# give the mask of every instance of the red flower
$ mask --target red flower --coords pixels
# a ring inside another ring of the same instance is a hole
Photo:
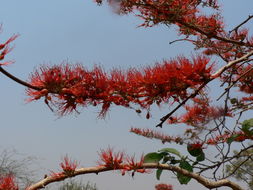
[[[130,168],[130,169],[140,173],[150,173],[150,170],[144,169],[146,168],[140,169],[140,166],[141,168],[144,162],[144,156],[142,155],[139,161],[137,161],[135,160],[135,156],[129,157],[127,157],[127,163],[129,164],[127,164]]]
[[[100,154],[99,152],[100,161],[99,159],[98,163],[100,166],[104,166],[108,168],[117,169],[121,169],[123,165],[122,166],[124,158],[124,153],[122,152],[113,153],[113,149],[111,148],[109,148],[105,150],[101,150]]]
[[[225,133],[221,135],[217,135],[217,136],[213,138],[209,138],[206,142],[206,144],[213,145],[218,145],[216,144],[227,142],[231,137],[232,139],[232,141],[237,142],[241,142],[248,139],[253,140],[253,137],[251,136],[249,136],[242,131],[232,132],[234,133],[228,132],[230,131],[225,131]]]
[[[196,142],[197,143],[188,144],[187,147],[188,152],[193,156],[196,157],[202,154],[203,154],[203,147],[202,147],[204,143]]]
[[[172,185],[168,184],[158,184],[155,186],[156,190],[173,190]]]
[[[190,144],[188,146],[190,151],[191,150],[202,149],[203,143],[197,142],[196,143]]]
[[[164,143],[169,142],[167,143],[174,142],[180,144],[184,143],[183,142],[183,139],[180,137],[176,137],[170,136],[160,132],[154,130],[148,129],[132,128],[131,127],[130,132],[137,134],[138,135],[139,135],[143,136],[147,138],[154,139],[152,138],[157,139],[162,141],[162,143]]]
[[[18,36],[19,35],[13,35],[12,37],[8,39],[5,43],[1,44],[0,45],[0,51],[3,51],[1,52],[0,53],[0,61],[4,59],[6,55],[7,54],[14,48],[10,48],[9,46],[9,42],[10,43],[15,40]],[[0,66],[10,64],[13,62],[11,60],[10,62],[0,63]]]
[[[252,65],[247,65],[249,66],[244,66],[239,68],[238,71],[237,76],[236,74],[235,80],[239,79],[239,83],[237,83],[238,88],[239,86],[240,91],[241,91],[248,94],[252,94],[253,92],[253,76]],[[246,75],[242,77],[241,76],[241,75]],[[247,72],[248,72],[247,74],[243,74]]]
[[[135,105],[140,108],[149,110],[150,106],[154,103],[168,102],[171,98],[177,101],[185,98],[188,94],[189,89],[194,89],[206,81],[210,79],[212,66],[206,66],[209,62],[209,58],[199,56],[190,60],[184,57],[179,57],[175,60],[165,61],[158,63],[152,67],[147,67],[141,70],[131,69],[126,71],[118,70],[114,70],[109,73],[105,73],[102,68],[96,66],[93,70],[89,71],[79,65],[71,66],[68,64],[50,67],[42,66],[40,71],[36,71],[31,76],[31,85],[35,86],[41,89],[40,91],[29,89],[27,91],[28,96],[31,96],[30,101],[45,97],[52,105],[57,107],[60,114],[70,113],[79,106],[97,105],[102,104],[102,109],[99,116],[104,116],[112,104],[123,106],[127,108],[131,108]],[[50,94],[50,99],[47,98]],[[150,114],[146,116],[149,118]]]
[[[19,35],[14,35],[8,39],[5,43],[1,44],[0,45],[0,50],[4,49],[5,47],[9,45],[9,43],[10,43],[16,39]]]
[[[0,190],[17,190],[19,189],[15,181],[13,176],[11,175],[10,175],[0,178]]]
[[[217,106],[210,106],[209,103],[209,99],[207,98],[194,98],[193,101],[194,102],[192,106],[186,105],[185,107],[186,111],[187,112],[176,119],[173,119],[176,121],[172,122],[171,120],[167,121],[170,123],[183,123],[196,127],[202,127],[211,121],[218,118],[226,116],[230,116],[232,115],[228,112],[224,112],[226,111],[222,108]]]
[[[54,179],[61,178],[65,176],[65,172],[54,172],[52,170],[50,176],[54,178]]]
[[[72,175],[75,171],[77,167],[77,165],[78,165],[76,161],[73,161],[68,158],[68,156],[65,156],[63,162],[61,163],[60,164],[61,167],[65,173],[65,174],[70,175]]]

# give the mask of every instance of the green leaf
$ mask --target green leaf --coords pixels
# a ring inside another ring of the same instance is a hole
[[[241,135],[239,134],[235,134],[233,135],[227,139],[227,143],[230,144],[238,137]]]
[[[232,98],[231,100],[230,98],[230,103],[233,104],[239,103],[238,102],[237,98]]]
[[[196,159],[196,161],[200,162],[205,160],[205,155],[203,151],[202,154],[199,155]]]
[[[193,168],[190,164],[190,163],[185,160],[181,160],[180,165],[179,163],[179,167],[186,170],[190,172],[193,172]]]
[[[242,131],[243,131],[247,134],[251,135],[253,132],[253,130],[251,130],[249,129],[253,127],[253,117],[252,119],[246,120],[243,121],[242,126]]]
[[[179,151],[173,148],[164,148],[158,151],[159,152],[163,152],[170,153],[176,155],[181,158],[182,156]]]
[[[187,147],[187,149],[191,156],[197,157],[203,153],[202,148],[201,147],[197,148],[193,147],[195,146],[191,144],[188,144]]]
[[[163,170],[161,169],[157,169],[156,172],[156,176],[157,180],[160,180],[160,176],[161,176]]]
[[[186,176],[180,173],[177,173],[177,177],[181,185],[182,184],[188,184],[188,183],[191,179],[191,177]],[[188,171],[191,172],[193,171],[193,167],[189,164],[190,163],[184,160],[181,160],[180,165],[179,163],[179,167]]]
[[[159,153],[153,152],[151,153],[149,153],[144,156],[144,163],[159,163],[159,162],[163,157],[163,155]]]
[[[181,185],[182,184],[188,184],[191,179],[191,177],[185,176],[179,173],[177,174],[177,178]]]

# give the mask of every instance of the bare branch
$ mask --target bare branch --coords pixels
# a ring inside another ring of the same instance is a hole
[[[246,24],[249,20],[253,18],[253,15],[249,15],[248,18],[238,25],[233,29],[230,31],[228,32],[231,33],[234,31],[237,31],[242,25]]]

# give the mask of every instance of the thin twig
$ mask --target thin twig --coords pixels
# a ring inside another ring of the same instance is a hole
[[[249,20],[253,18],[253,15],[249,15],[248,18],[238,25],[233,29],[230,31],[228,32],[231,33],[234,31],[237,31],[242,25],[246,24]]]
[[[171,44],[172,44],[176,42],[183,41],[188,41],[194,43],[196,42],[193,40],[188,39],[186,38],[182,38],[184,39],[180,39],[174,40],[168,43]]]

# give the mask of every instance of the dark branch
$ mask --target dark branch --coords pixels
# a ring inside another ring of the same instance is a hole
[[[182,106],[190,99],[195,97],[207,84],[208,83],[212,80],[214,79],[209,79],[209,80],[202,84],[195,92],[190,95],[179,104],[169,113],[160,119],[162,121],[155,127],[159,127],[162,128],[163,123],[173,115],[171,114],[173,114]]]
[[[248,18],[238,25],[233,29],[230,31],[228,32],[231,33],[234,31],[237,31],[242,25],[246,24],[249,20],[253,18],[253,15],[249,15]]]
[[[42,90],[42,88],[34,86],[14,76],[5,70],[0,66],[0,72],[7,76],[7,77],[20,84],[26,87],[36,90]]]

